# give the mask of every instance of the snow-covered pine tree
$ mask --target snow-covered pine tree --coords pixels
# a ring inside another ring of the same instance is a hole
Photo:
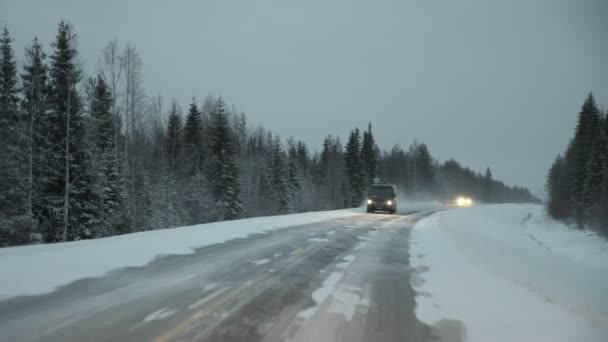
[[[36,239],[34,232],[35,226],[31,213],[30,202],[26,196],[28,178],[24,176],[26,171],[24,155],[28,152],[23,149],[23,143],[28,142],[22,138],[25,131],[24,118],[19,112],[17,92],[17,68],[12,45],[12,39],[7,28],[5,26],[0,37],[0,157],[0,247],[5,246],[26,243]]]
[[[586,176],[583,188],[584,199],[584,208],[583,217],[584,223],[590,224],[592,226],[597,227],[599,224],[598,219],[601,213],[602,186],[604,174],[607,167],[606,153],[607,143],[603,131],[600,136],[595,140],[586,165]]]
[[[287,169],[287,188],[289,208],[290,212],[299,212],[301,209],[301,205],[302,201],[301,196],[301,187],[299,179],[298,181],[297,169],[295,160],[290,158],[288,162]]]
[[[199,174],[202,170],[202,162],[203,158],[202,151],[202,142],[203,144],[201,113],[198,108],[197,102],[194,98],[190,105],[187,116],[183,134],[187,173],[191,175]]]
[[[410,178],[412,173],[410,169],[409,159],[405,152],[399,145],[394,145],[388,154],[387,152],[382,159],[384,162],[382,169],[383,173],[379,175],[381,179],[392,183],[401,189],[409,189],[412,182]]]
[[[362,168],[364,175],[365,179],[365,188],[369,187],[373,182],[377,175],[377,162],[378,156],[376,152],[376,145],[372,130],[372,126],[369,122],[368,128],[363,134],[363,138],[361,150],[361,158]]]
[[[569,173],[567,169],[566,159],[562,155],[558,155],[549,170],[546,178],[545,191],[547,195],[546,209],[550,216],[556,219],[565,219],[571,216],[571,200],[570,202],[571,187],[568,181]]]
[[[170,172],[178,172],[179,163],[181,160],[183,149],[182,124],[182,119],[175,100],[172,103],[169,114],[167,130],[166,153],[168,160],[168,166]]]
[[[578,116],[578,121],[574,137],[565,155],[567,177],[570,183],[569,194],[571,213],[569,216],[573,217],[578,225],[582,226],[585,222],[586,207],[589,203],[590,194],[585,187],[585,184],[589,175],[587,166],[591,155],[595,139],[599,136],[600,118],[600,114],[594,96],[590,93],[584,103]]]
[[[433,191],[434,179],[433,164],[433,160],[426,144],[420,144],[415,147],[414,153],[414,160],[416,191],[424,191],[428,193]]]
[[[93,191],[94,176],[91,167],[91,152],[85,138],[85,125],[81,111],[81,102],[77,87],[82,75],[76,63],[75,36],[71,24],[61,20],[58,26],[58,32],[53,46],[55,50],[51,57],[50,74],[49,114],[46,123],[45,137],[51,150],[47,160],[45,197],[47,201],[42,210],[42,215],[46,224],[45,238],[48,242],[93,238],[97,236],[95,229],[99,224],[96,194]]]
[[[45,139],[43,133],[46,129],[46,123],[48,107],[48,70],[45,60],[46,56],[38,39],[34,38],[31,46],[25,48],[25,61],[21,78],[21,88],[22,94],[21,109],[25,116],[24,134],[27,150],[21,157],[25,166],[24,172],[27,176],[27,181],[25,186],[26,200],[26,211],[33,220],[36,227],[41,218],[36,215],[43,204],[45,200],[43,196],[44,184],[43,174],[46,167],[46,158],[48,151],[48,143]],[[36,229],[34,241],[43,239],[39,229]]]
[[[483,187],[483,196],[482,198],[485,203],[492,203],[494,194],[493,193],[493,180],[491,171],[489,167],[487,167],[484,178]]]
[[[220,97],[217,102],[215,110],[211,113],[211,145],[210,152],[211,156],[209,172],[212,191],[215,198],[217,211],[219,215],[219,220],[229,220],[238,218],[242,211],[242,203],[240,197],[240,185],[239,172],[235,160],[235,152],[233,143],[233,139],[228,116],[225,110],[222,98]]]
[[[44,129],[44,120],[46,115],[47,105],[48,86],[47,67],[44,62],[46,57],[37,38],[35,38],[31,46],[26,48],[25,53],[26,58],[21,77],[22,91],[23,97],[21,103],[21,108],[26,118],[25,136],[27,141],[27,156],[25,157],[27,168],[27,184],[26,188],[27,196],[27,210],[33,217],[33,203],[39,201],[38,191],[39,191],[38,185],[40,170],[44,164],[44,151],[48,143],[39,140],[41,136],[40,131]]]
[[[332,208],[331,195],[332,176],[330,158],[331,158],[330,149],[332,143],[332,139],[331,135],[324,139],[321,152],[319,158],[318,173],[318,177],[315,177],[316,187],[319,189],[318,194],[318,206],[329,209]]]
[[[185,217],[183,221],[187,224],[195,224],[209,221],[210,199],[208,195],[209,189],[205,175],[203,171],[203,162],[204,158],[203,151],[203,138],[202,115],[194,98],[189,109],[184,128],[184,159],[186,171],[185,175],[183,193],[183,209]]]
[[[360,144],[361,140],[359,128],[357,128],[351,132],[345,148],[344,161],[345,172],[348,189],[348,205],[351,207],[357,207],[361,205],[365,186],[364,172],[362,168],[361,157],[361,148]]]
[[[327,210],[340,208],[350,204],[348,194],[345,190],[347,185],[344,175],[344,153],[342,145],[339,138],[334,138],[331,134],[325,138],[322,151],[319,157],[319,162],[317,172],[318,176],[317,180],[318,196],[319,209],[323,209]]]
[[[603,181],[601,187],[600,204],[599,208],[600,212],[599,218],[600,226],[605,235],[608,236],[608,165],[604,165],[607,167],[603,171]],[[605,137],[608,137],[608,110],[606,110],[604,114],[603,121],[604,133]],[[605,158],[608,159],[608,149],[606,152]]]
[[[183,161],[184,153],[184,140],[181,114],[175,99],[172,103],[167,124],[165,154],[167,157],[167,169],[164,173],[163,184],[162,188],[164,189],[163,204],[156,210],[162,211],[163,227],[175,227],[182,224],[182,205],[181,186],[184,180],[184,168]]]
[[[283,151],[279,137],[277,136],[272,143],[272,148],[270,158],[267,163],[267,174],[266,178],[268,189],[270,188],[271,214],[286,214],[289,210],[289,196],[287,180],[287,170],[284,160]]]
[[[91,134],[93,145],[93,152],[95,156],[93,163],[97,177],[96,193],[99,197],[99,212],[100,224],[97,230],[97,236],[108,236],[127,232],[123,209],[125,191],[123,181],[119,171],[116,150],[116,119],[111,111],[113,102],[109,87],[102,76],[98,75],[96,79],[91,80],[92,92],[90,99],[90,112],[93,122],[94,130]]]
[[[597,132],[597,136],[593,138],[590,154],[586,166],[586,177],[583,188],[584,198],[584,222],[593,227],[602,227],[601,220],[604,206],[603,201],[605,196],[603,195],[604,179],[608,174],[608,134],[606,134],[603,114],[600,113],[599,119],[597,122],[598,128],[593,130]]]

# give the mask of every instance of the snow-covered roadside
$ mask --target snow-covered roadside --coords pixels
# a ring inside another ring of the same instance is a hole
[[[16,247],[0,249],[0,299],[22,294],[27,295],[39,294],[53,291],[56,287],[67,284],[78,279],[102,276],[109,271],[123,267],[145,265],[159,255],[192,253],[194,248],[219,243],[257,233],[263,233],[278,229],[362,214],[362,208],[332,211],[307,213],[247,219],[136,233],[100,239],[56,244]]]
[[[522,222],[530,237],[535,240],[545,248],[577,262],[608,271],[608,240],[599,236],[594,231],[583,231],[569,227],[563,223],[549,218],[542,206],[532,206],[529,209]],[[522,208],[523,211],[528,208]]]
[[[491,205],[441,212],[419,222],[412,233],[411,251],[411,263],[419,272],[419,278],[412,281],[418,293],[416,314],[420,320],[434,326],[443,319],[462,321],[467,341],[608,341],[608,301],[606,289],[608,282],[608,271],[599,265],[608,265],[608,242],[583,232],[573,231],[543,219],[539,207],[534,205]]]

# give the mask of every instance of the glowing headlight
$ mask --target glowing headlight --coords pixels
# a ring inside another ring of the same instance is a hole
[[[456,201],[456,203],[458,206],[462,206],[466,205],[466,199],[463,197],[458,197]]]
[[[367,202],[367,204],[372,204],[372,200],[370,199],[368,199]]]
[[[468,206],[472,205],[472,201],[471,198],[466,198],[465,200],[465,204]]]
[[[392,205],[392,201],[390,200],[388,200],[387,203],[387,205],[390,205],[388,206]]]

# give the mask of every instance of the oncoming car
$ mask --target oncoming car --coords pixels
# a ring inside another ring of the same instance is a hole
[[[459,207],[468,207],[473,205],[473,202],[471,198],[470,197],[462,196],[458,196],[455,200],[455,205]]]
[[[396,192],[396,188],[394,185],[385,183],[376,183],[371,186],[368,192],[367,201],[367,212],[369,213],[377,211],[385,211],[394,214],[397,209]]]

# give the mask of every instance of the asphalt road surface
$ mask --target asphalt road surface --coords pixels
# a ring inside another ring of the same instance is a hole
[[[147,266],[117,270],[101,278],[80,280],[46,295],[18,297],[0,302],[0,340],[5,341],[335,341],[421,341],[436,340],[440,332],[419,322],[414,313],[416,292],[410,286],[418,271],[409,266],[409,237],[414,224],[428,212],[408,215],[368,214],[293,227],[201,248],[195,254],[159,257]]]

